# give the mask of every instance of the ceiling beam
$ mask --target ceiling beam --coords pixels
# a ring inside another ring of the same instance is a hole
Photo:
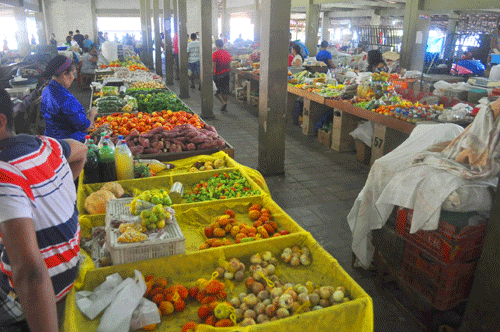
[[[441,0],[439,1],[425,0],[423,6],[422,10],[427,11],[446,11],[451,9],[455,10],[471,10],[494,9],[500,9],[500,1],[496,0],[477,0],[473,1],[467,0]]]
[[[327,17],[330,18],[343,18],[364,17],[368,17],[374,15],[375,10],[356,10],[352,11],[343,11],[329,12]]]

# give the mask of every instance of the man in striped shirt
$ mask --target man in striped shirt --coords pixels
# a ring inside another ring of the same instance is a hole
[[[13,110],[9,95],[1,88],[0,93],[0,262],[0,331],[26,331],[29,325],[29,331],[58,331],[58,310],[64,307],[64,298],[71,288],[78,273],[80,230],[76,205],[76,192],[74,183],[84,166],[87,149],[83,144],[74,140],[58,140],[41,136],[15,135],[13,125]]]

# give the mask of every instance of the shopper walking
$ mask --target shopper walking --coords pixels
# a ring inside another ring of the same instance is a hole
[[[80,231],[74,181],[82,171],[85,161],[87,149],[83,144],[73,140],[58,140],[40,136],[16,135],[14,131],[14,120],[12,104],[6,91],[2,89],[0,93],[0,205],[2,209],[0,216],[0,230],[2,242],[0,246],[0,330],[4,332],[23,331],[58,331],[58,326],[63,317],[65,297],[71,289],[78,274],[80,245],[79,247]]]
[[[98,44],[99,49],[105,41],[106,41],[104,37],[103,36],[103,32],[101,31],[99,31],[98,34],[96,41],[97,46]]]
[[[179,77],[179,49],[178,45],[179,43],[177,31],[174,35],[172,42],[173,53],[174,57],[174,71],[175,79],[177,80],[181,79]]]
[[[292,61],[292,67],[301,67],[304,60],[303,56],[301,54],[301,48],[298,44],[294,44],[292,47],[292,54],[294,57]]]
[[[187,45],[188,59],[189,69],[191,72],[191,88],[195,90],[195,83],[196,79],[199,79],[200,73],[200,42],[197,38],[196,33],[192,33],[190,37],[191,37],[191,42]],[[198,89],[201,90],[201,82]]]
[[[328,45],[329,47],[328,41],[322,41],[321,44],[320,49],[321,49],[316,56],[316,60],[324,62],[328,67],[328,69],[331,69],[336,67],[333,63],[332,56],[331,52],[327,51]]]
[[[85,38],[82,34],[81,35],[79,30],[75,30],[75,36],[74,34],[73,38],[78,44],[81,49],[84,49],[84,42]]]
[[[220,39],[215,41],[215,45],[217,49],[213,54],[214,81],[217,88],[217,91],[215,95],[222,103],[221,112],[227,111],[227,103],[229,94],[230,70],[231,56],[228,51],[223,49],[225,43]]]
[[[84,143],[86,134],[93,126],[95,117],[98,112],[93,108],[87,113],[81,104],[68,90],[74,80],[76,71],[76,67],[70,59],[62,55],[58,55],[49,62],[43,75],[45,77],[52,77],[52,79],[42,93],[41,108],[42,113],[46,121],[46,126],[45,135],[51,137],[60,139],[71,138]]]

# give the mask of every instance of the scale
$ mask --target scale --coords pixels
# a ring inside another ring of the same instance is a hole
[[[468,79],[467,83],[472,85],[475,86],[486,88],[495,88],[500,87],[500,81],[491,81],[488,79],[481,77],[475,77]]]

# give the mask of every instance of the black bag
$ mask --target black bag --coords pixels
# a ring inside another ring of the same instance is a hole
[[[293,124],[298,125],[299,125],[299,117],[302,115],[303,111],[303,101],[299,99],[295,101],[294,104],[292,112],[292,118]]]

